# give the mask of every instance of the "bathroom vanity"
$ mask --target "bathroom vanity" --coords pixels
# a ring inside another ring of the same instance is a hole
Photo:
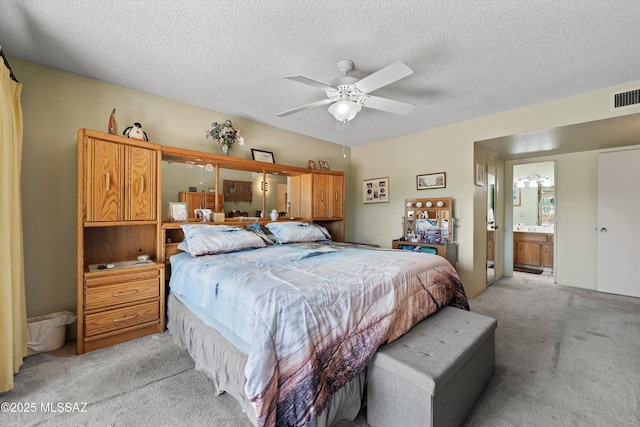
[[[537,231],[538,227],[531,227],[532,231],[524,230],[513,231],[514,238],[513,245],[514,253],[513,257],[514,261],[514,265],[521,265],[553,268],[554,262],[553,252],[554,238],[554,233]]]

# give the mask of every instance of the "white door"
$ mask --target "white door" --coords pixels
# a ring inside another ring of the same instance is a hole
[[[603,292],[640,297],[640,277],[638,268],[640,259],[640,149],[598,154],[597,218],[597,290]]]

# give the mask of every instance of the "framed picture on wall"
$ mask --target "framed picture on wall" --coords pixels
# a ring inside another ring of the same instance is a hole
[[[274,155],[273,152],[255,149],[251,148],[252,154],[252,156],[253,160],[270,163],[275,163]]]
[[[419,175],[416,176],[416,181],[417,189],[420,190],[426,189],[445,188],[446,186],[446,172],[441,172],[439,173],[435,173]]]
[[[513,206],[521,206],[521,189],[517,187],[513,187]]]
[[[363,180],[363,203],[367,204],[370,203],[374,203],[389,202],[389,177],[381,177],[383,178],[378,178]]]

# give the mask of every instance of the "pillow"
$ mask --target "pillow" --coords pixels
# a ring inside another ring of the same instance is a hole
[[[236,227],[221,225],[183,224],[181,227],[184,233],[189,253],[195,256],[224,253],[228,252],[265,247],[267,245],[263,239],[253,232],[240,227]]]
[[[182,240],[182,241],[178,243],[177,248],[178,250],[190,253],[189,248],[186,240]]]
[[[300,222],[273,222],[266,224],[266,226],[276,238],[278,243],[282,244],[286,243],[307,242],[325,240],[331,240],[331,236],[325,227],[319,225]]]

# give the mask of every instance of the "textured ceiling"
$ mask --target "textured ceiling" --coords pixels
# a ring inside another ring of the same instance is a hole
[[[0,44],[7,55],[318,138],[354,146],[623,83],[639,79],[640,10],[637,1],[550,0],[546,1],[431,1],[421,0],[337,1],[263,0],[259,1],[147,0],[3,0],[0,9]],[[399,59],[414,70],[414,74],[373,93],[418,105],[409,117],[364,108],[344,130],[323,106],[281,118],[275,114],[324,98],[324,91],[281,78],[285,75],[298,74],[325,83],[340,75],[335,65],[340,58],[353,60],[356,68],[351,75],[361,78]]]

